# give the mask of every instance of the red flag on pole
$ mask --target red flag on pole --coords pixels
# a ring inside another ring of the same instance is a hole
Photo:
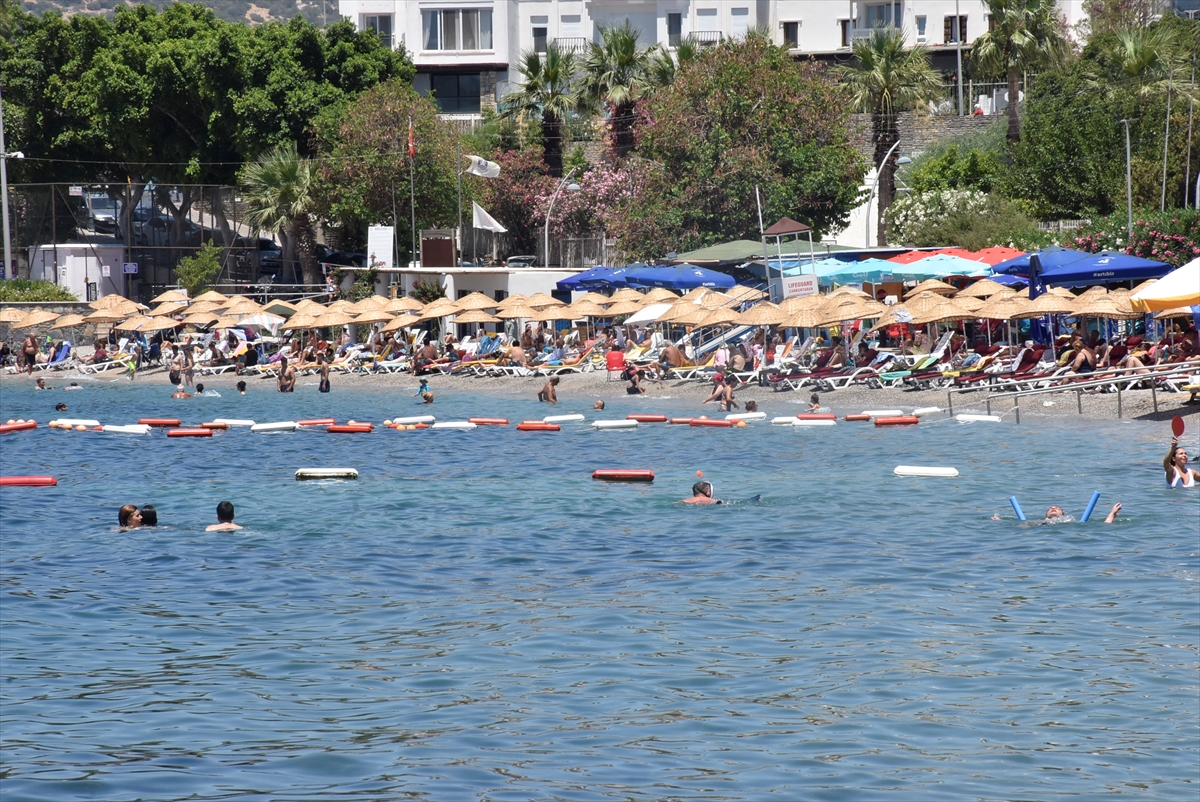
[[[413,124],[412,120],[410,117],[408,128],[408,156],[411,158],[415,157],[415,144]]]

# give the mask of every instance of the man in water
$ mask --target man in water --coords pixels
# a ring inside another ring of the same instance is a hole
[[[246,394],[246,381],[238,381],[236,385],[236,389],[238,390],[239,394],[244,395]]]
[[[234,523],[235,510],[233,504],[228,501],[223,501],[218,504],[216,512],[217,514],[218,523],[207,527],[205,531],[233,531],[242,529],[242,527]]]
[[[171,395],[171,399],[187,399],[192,397],[192,395],[188,393],[181,387],[177,387],[176,391]]]
[[[1075,520],[1071,517],[1066,515],[1061,507],[1053,505],[1047,510],[1045,520],[1041,523],[1048,523],[1071,522]],[[1109,514],[1105,519],[1104,523],[1113,523],[1117,515],[1122,508],[1122,504],[1118,502],[1112,508]]]
[[[593,407],[594,410],[605,410],[605,403],[602,399],[596,401]]]
[[[537,395],[539,402],[545,402],[555,404],[557,403],[556,388],[560,381],[560,377],[554,376],[548,381]]]
[[[279,373],[277,380],[278,392],[285,393],[293,392],[296,380],[296,372],[294,368],[289,366],[286,356],[280,359]]]
[[[709,505],[714,504],[722,504],[723,502],[713,498],[713,488],[712,483],[702,480],[695,483],[692,488],[693,497],[684,499],[682,503],[691,504]]]

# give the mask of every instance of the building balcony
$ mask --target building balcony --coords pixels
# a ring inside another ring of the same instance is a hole
[[[709,46],[718,44],[723,40],[724,36],[721,31],[692,31],[686,38],[695,44],[701,46]]]
[[[882,25],[874,27],[866,27],[852,28],[850,31],[851,42],[871,39],[877,30],[883,30],[892,33],[901,33],[900,29],[894,26],[886,25]]]
[[[554,42],[561,51],[582,54],[587,52],[593,41],[585,37],[560,37],[553,40]]]

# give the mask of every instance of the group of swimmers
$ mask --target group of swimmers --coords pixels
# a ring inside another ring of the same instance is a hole
[[[118,509],[118,524],[123,529],[147,528],[159,526],[157,511],[153,505],[146,505],[140,508],[134,504],[126,504]],[[235,512],[234,505],[228,500],[219,503],[216,509],[217,523],[207,527],[205,531],[233,531],[242,529],[242,527],[234,523]]]

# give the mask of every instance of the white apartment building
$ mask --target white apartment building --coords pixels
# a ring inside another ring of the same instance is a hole
[[[902,28],[911,41],[929,47],[936,68],[953,73],[960,39],[964,49],[989,28],[987,10],[981,0],[899,0],[854,2],[850,0],[340,0],[340,14],[362,29],[372,29],[395,47],[405,46],[417,68],[416,88],[423,93],[431,92],[445,115],[477,115],[483,107],[495,105],[520,80],[517,68],[523,51],[544,51],[549,42],[580,49],[599,38],[599,28],[629,22],[640,31],[642,44],[672,48],[688,36],[701,44],[742,36],[755,27],[769,31],[777,43],[788,46],[795,54],[830,59],[849,57],[851,45],[880,25]],[[1069,27],[1074,27],[1083,16],[1083,0],[1057,0]]]

